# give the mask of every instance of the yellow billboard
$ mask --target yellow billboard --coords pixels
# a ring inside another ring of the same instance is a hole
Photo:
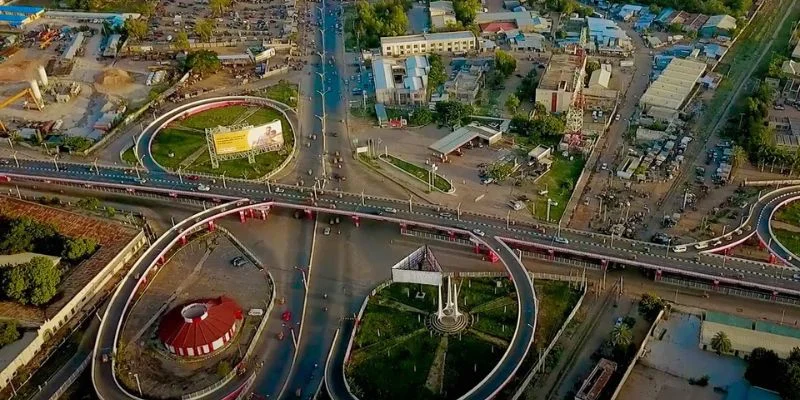
[[[214,151],[219,155],[238,153],[244,152],[260,148],[268,148],[273,150],[277,150],[283,146],[282,126],[280,120],[276,120],[263,125],[230,132],[221,132],[213,134]]]

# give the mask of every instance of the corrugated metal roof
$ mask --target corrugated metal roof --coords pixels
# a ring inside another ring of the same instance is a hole
[[[8,15],[0,14],[0,21],[15,22],[19,23],[24,21],[29,18],[28,16],[24,15]]]
[[[10,6],[0,6],[0,14],[9,13],[15,13],[26,14],[28,15],[41,13],[45,11],[43,7],[21,6],[14,6],[8,5]]]

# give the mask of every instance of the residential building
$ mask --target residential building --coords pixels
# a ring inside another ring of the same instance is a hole
[[[510,47],[513,51],[536,51],[540,52],[545,50],[546,39],[543,35],[536,33],[520,33],[515,36],[508,38]]]
[[[612,66],[609,64],[602,64],[600,69],[593,71],[590,77],[588,87],[582,90],[582,96],[586,109],[597,110],[602,110],[609,111],[613,109],[619,98],[619,91],[611,89],[610,85],[612,72]]]
[[[792,60],[785,60],[782,65],[782,72],[787,75],[787,77],[794,79],[800,78],[800,62]]]
[[[384,57],[374,57],[373,62],[373,72],[376,96],[376,102],[388,105],[422,105],[427,103],[428,74],[430,70],[427,58],[423,56],[412,56],[404,59]]]
[[[429,6],[429,10],[431,22],[431,26],[435,29],[442,29],[447,27],[448,25],[456,23],[455,13],[453,7],[452,1],[432,1]]]
[[[444,85],[444,89],[450,101],[458,101],[464,103],[474,104],[480,90],[484,83],[485,78],[484,73],[484,69],[479,67],[473,67],[466,70],[461,70],[457,72],[454,78],[449,80]]]
[[[556,42],[559,47],[567,47],[571,45],[577,45],[583,47],[587,42],[587,31],[585,18],[571,18],[562,23],[562,30],[566,36],[560,39],[556,39]]]
[[[768,121],[768,126],[773,130],[776,146],[790,149],[793,151],[799,147],[800,147],[800,119],[796,118],[792,113],[782,112],[774,109],[770,114]]]
[[[635,16],[639,14],[643,10],[643,6],[639,5],[625,4],[617,11],[616,16],[620,19],[624,21],[628,21]]]
[[[653,82],[640,99],[640,105],[649,115],[653,115],[649,111],[652,107],[654,113],[665,114],[658,109],[663,109],[670,113],[674,114],[681,108],[696,84],[706,70],[706,63],[677,58],[673,58],[655,81]]]
[[[709,19],[709,16],[702,14],[688,14],[681,26],[682,31],[687,32],[697,32],[706,24]]]
[[[702,37],[709,38],[719,36],[731,36],[737,25],[735,18],[729,15],[715,15],[708,18],[708,20],[702,26],[699,31],[699,35]]]
[[[576,54],[553,54],[544,72],[536,89],[536,102],[541,103],[545,106],[548,111],[554,113],[567,111],[574,100],[576,95],[580,91],[583,84],[586,57],[582,49],[577,49]]]
[[[486,13],[477,13],[475,21],[481,32],[481,36],[491,37],[503,33],[515,31],[526,33],[549,33],[551,30],[551,21],[540,16],[535,12],[522,9],[521,11]]]
[[[381,38],[381,51],[384,56],[402,56],[432,53],[464,53],[478,49],[476,36],[470,31],[459,31],[455,32],[432,33]]]
[[[590,17],[586,17],[586,21],[588,29],[588,42],[594,46],[593,50],[603,53],[611,53],[620,54],[629,52],[633,47],[632,41],[625,31],[618,26],[613,20]]]

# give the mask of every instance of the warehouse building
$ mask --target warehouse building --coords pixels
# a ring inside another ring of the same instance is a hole
[[[662,119],[670,119],[670,115],[675,116],[688,98],[694,87],[705,71],[706,67],[705,63],[677,58],[673,58],[658,78],[653,82],[640,99],[640,105],[647,114]]]
[[[737,26],[736,19],[729,15],[715,15],[710,17],[699,30],[700,36],[705,38],[709,38],[721,35],[726,36],[731,36]]]
[[[455,32],[436,33],[388,37],[381,37],[381,47],[383,56],[396,56],[415,55],[431,53],[449,53],[462,54],[478,49],[478,43],[474,34],[469,31],[459,31]]]
[[[538,86],[536,89],[536,102],[543,104],[550,113],[557,113],[567,111],[574,100],[576,95],[580,90],[584,80],[584,75],[586,60],[585,56],[580,48],[575,54],[556,54],[552,55],[546,69],[541,78]]]

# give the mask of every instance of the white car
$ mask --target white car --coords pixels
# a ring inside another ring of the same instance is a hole
[[[386,212],[391,214],[395,214],[399,211],[397,209],[389,207],[385,207],[384,210]]]
[[[286,191],[282,188],[278,187],[277,186],[274,190],[275,193],[283,193]]]
[[[561,244],[569,244],[569,240],[565,238],[561,237],[556,237],[555,236],[554,241]]]
[[[202,184],[201,184],[197,186],[197,190],[202,192],[206,192],[210,191],[210,187],[206,185]]]
[[[477,228],[476,228],[471,231],[476,235],[482,237],[485,236],[485,232]]]

